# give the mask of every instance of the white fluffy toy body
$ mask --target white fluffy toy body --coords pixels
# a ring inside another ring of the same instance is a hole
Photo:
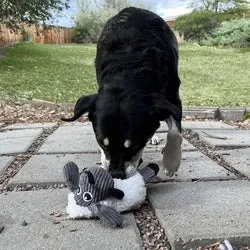
[[[129,172],[131,176],[128,178],[123,180],[119,179],[113,179],[107,171],[99,167],[93,167],[85,169],[79,175],[79,169],[72,161],[64,166],[64,172],[65,180],[71,192],[68,195],[68,203],[66,210],[70,218],[76,219],[77,218],[89,218],[98,217],[111,226],[120,227],[123,225],[123,220],[120,212],[128,211],[134,208],[138,208],[145,200],[147,192],[146,185],[159,171],[159,167],[155,164],[151,164],[138,171],[131,167],[128,168],[127,173]]]

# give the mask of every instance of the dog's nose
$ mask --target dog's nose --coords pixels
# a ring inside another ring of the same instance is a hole
[[[124,179],[126,178],[126,174],[124,169],[112,169],[112,167],[109,171],[112,177],[118,179]]]

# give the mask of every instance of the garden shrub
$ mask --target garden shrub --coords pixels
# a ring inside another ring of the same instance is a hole
[[[180,33],[184,34],[185,40],[188,40],[199,41],[205,38],[206,34],[210,34],[219,24],[219,22],[216,16],[212,11],[208,10],[203,10],[205,11],[194,11],[188,14],[179,17],[175,20],[174,25],[174,29],[178,31]]]
[[[75,21],[76,25],[73,31],[73,42],[80,43],[93,42],[93,43],[97,42],[99,36],[107,20],[111,17],[116,14],[115,9],[101,8],[100,9],[94,10],[90,10],[82,12],[79,13]]]
[[[216,28],[214,32],[211,34],[206,36],[206,38],[201,41],[202,46],[203,45],[212,46],[222,46],[243,47],[249,47],[250,45],[250,19],[248,18],[243,18],[239,19],[236,19],[228,21],[222,23],[220,27]]]

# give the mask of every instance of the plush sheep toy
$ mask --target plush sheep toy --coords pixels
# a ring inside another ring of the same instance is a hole
[[[84,169],[80,174],[77,164],[70,162],[65,165],[63,170],[66,183],[71,192],[68,195],[68,203],[66,210],[70,218],[87,218],[98,217],[107,224],[114,227],[122,227],[123,223],[123,218],[119,212],[127,211],[141,205],[144,201],[146,197],[146,184],[158,173],[159,169],[158,164],[150,164],[142,169],[137,171],[134,167],[128,167],[126,172],[130,177],[124,180],[118,179],[113,179],[109,173],[109,172],[100,167],[91,167]]]

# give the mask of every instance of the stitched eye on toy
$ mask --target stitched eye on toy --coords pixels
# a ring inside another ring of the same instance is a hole
[[[81,187],[79,186],[77,191],[76,192],[77,195],[80,195],[81,191]]]
[[[84,192],[83,195],[83,199],[85,202],[89,202],[93,199],[93,195],[89,192]]]

